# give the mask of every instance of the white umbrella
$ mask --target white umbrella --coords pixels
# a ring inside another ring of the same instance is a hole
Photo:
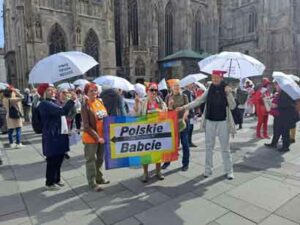
[[[77,76],[82,75],[92,68],[98,64],[94,59],[94,58],[84,53],[76,51],[72,51],[70,52],[63,52],[56,54],[52,55],[41,60],[34,66],[29,75],[29,83],[33,84],[34,83],[54,83],[59,81],[64,80]]]
[[[158,85],[158,89],[159,91],[164,90],[168,90],[168,88],[165,78],[161,80]]]
[[[195,83],[201,90],[206,91],[207,89],[204,84],[203,84],[199,82],[195,82]]]
[[[199,64],[200,70],[207,73],[212,74],[213,71],[216,70],[226,71],[227,73],[225,76],[227,77],[239,79],[256,76],[261,76],[265,70],[265,66],[261,62],[254,58],[250,56],[237,52],[222,52],[222,53],[208,57],[200,61]]]
[[[294,100],[300,99],[300,88],[296,82],[289,76],[281,72],[273,72],[273,75],[272,75],[274,79],[278,84],[281,89],[285,92]]]
[[[5,83],[1,82],[0,83],[0,90],[4,90],[9,87],[9,85]]]
[[[291,74],[286,75],[288,76],[294,80],[294,81],[299,82],[300,82],[300,78],[298,76]]]
[[[144,98],[146,95],[146,89],[145,85],[138,83],[134,85],[135,91],[140,98]]]
[[[87,81],[89,80],[83,79],[79,79],[75,81],[72,83],[76,86],[80,86],[78,87],[82,90],[84,90],[85,85],[91,82]]]
[[[185,87],[190,84],[192,84],[199,81],[207,78],[207,75],[206,75],[199,73],[197,74],[192,74],[188,75],[184,78],[181,80],[180,81],[180,85],[181,87]]]
[[[101,76],[94,80],[94,82],[102,86],[110,87],[111,88],[120,89],[124,91],[130,91],[135,90],[133,85],[130,82],[123,78],[111,75],[104,75],[106,76]]]
[[[62,90],[63,89],[65,89],[71,90],[75,89],[75,88],[74,84],[70,83],[62,83],[57,86],[58,88],[58,89]]]

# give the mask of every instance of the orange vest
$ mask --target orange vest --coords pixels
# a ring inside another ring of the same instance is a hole
[[[103,115],[103,114],[107,115],[107,112],[105,107],[102,102],[98,99],[97,99],[93,102],[88,101],[88,103],[87,103],[91,111],[93,112],[96,119],[96,122],[97,132],[100,138],[103,138],[103,119],[99,119],[97,118],[97,114]],[[98,142],[90,135],[86,132],[83,132],[82,141],[87,144],[94,144]]]

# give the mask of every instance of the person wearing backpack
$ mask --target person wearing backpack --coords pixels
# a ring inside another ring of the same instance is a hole
[[[24,91],[24,97],[22,102],[23,106],[24,114],[24,118],[25,122],[30,122],[31,118],[31,110],[33,98],[31,94],[29,89],[27,87]]]
[[[239,126],[239,128],[237,129],[242,129],[243,122],[245,110],[246,104],[248,97],[248,92],[240,87],[236,89],[236,100],[238,116],[237,119],[237,123]]]
[[[62,125],[67,123],[65,117],[70,111],[74,107],[75,101],[77,97],[75,93],[71,96],[71,99],[67,101],[65,105],[62,107],[56,104],[55,99],[56,93],[56,89],[50,84],[45,83],[38,86],[38,92],[43,98],[38,107],[41,119],[43,121],[42,134],[42,141],[43,155],[46,156],[46,160],[47,164],[46,169],[46,189],[50,191],[55,191],[60,189],[64,185],[60,178],[60,172],[64,157],[64,154],[70,150],[69,143],[69,138],[68,133],[64,130]]]
[[[11,87],[5,89],[3,94],[4,96],[3,103],[4,107],[6,110],[6,116],[8,131],[8,135],[10,149],[15,147],[18,148],[24,147],[23,146],[21,142],[21,130],[23,126],[22,115],[22,105],[23,95],[21,95],[19,91]],[[16,131],[16,144],[14,144],[13,135],[14,131]]]
[[[188,138],[188,130],[187,123],[189,110],[185,110],[184,111],[178,112],[178,123],[180,140],[181,142],[183,155],[182,160],[182,166],[181,170],[183,171],[187,171],[189,167],[189,162],[190,152]],[[166,103],[170,111],[174,111],[177,108],[185,105],[189,103],[189,101],[187,95],[181,92],[180,88],[179,81],[174,81],[171,86],[172,92],[169,96],[166,97]],[[170,162],[165,162],[162,167],[162,169],[166,169],[170,164]]]

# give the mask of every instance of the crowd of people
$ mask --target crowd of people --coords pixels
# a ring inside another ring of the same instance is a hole
[[[224,81],[224,71],[213,71],[210,81],[206,82],[206,88],[193,82],[182,89],[179,80],[174,79],[170,82],[168,91],[160,91],[157,83],[135,84],[135,91],[126,93],[121,90],[100,86],[94,83],[87,83],[84,88],[78,87],[74,89],[56,88],[51,84],[41,84],[31,90],[27,89],[21,94],[19,90],[11,87],[1,91],[0,122],[2,133],[8,133],[9,148],[22,148],[22,129],[23,123],[32,125],[34,132],[42,134],[42,150],[46,160],[46,190],[57,190],[64,186],[60,174],[62,164],[65,159],[69,159],[68,151],[70,151],[70,136],[74,134],[80,136],[84,146],[83,150],[86,163],[86,174],[88,186],[93,190],[97,192],[102,190],[102,185],[110,183],[103,175],[102,167],[104,160],[104,149],[103,118],[107,116],[140,116],[158,112],[177,111],[178,117],[179,136],[182,153],[182,171],[188,171],[190,159],[190,148],[198,147],[193,141],[193,128],[196,121],[201,121],[201,129],[205,134],[206,155],[204,177],[206,178],[213,175],[213,154],[217,136],[220,143],[224,167],[225,177],[230,180],[234,179],[234,174],[230,146],[230,136],[234,136],[239,129],[243,129],[243,117],[257,116],[256,139],[270,139],[268,131],[268,122],[270,114],[274,117],[272,141],[264,146],[276,149],[281,136],[283,144],[278,150],[282,152],[289,151],[290,144],[295,142],[295,130],[296,124],[299,119],[299,102],[295,101],[286,93],[282,90],[276,82],[272,82],[267,78],[263,78],[262,83],[256,85],[249,79],[243,80],[235,88]],[[158,180],[164,180],[163,170],[168,168],[170,162],[155,164],[156,170],[155,175]],[[143,169],[142,182],[147,183],[149,179],[148,165],[144,164]]]

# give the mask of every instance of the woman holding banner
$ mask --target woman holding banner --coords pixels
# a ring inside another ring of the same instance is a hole
[[[157,84],[152,82],[153,83],[149,83],[146,89],[147,93],[147,98],[145,98],[142,102],[136,94],[134,110],[137,116],[138,115],[146,115],[151,113],[160,112],[164,112],[168,111],[166,104],[163,101],[158,95],[158,86]],[[143,164],[144,173],[141,181],[145,183],[148,182],[149,177],[148,168],[148,164],[144,165]],[[156,175],[157,179],[162,180],[164,179],[164,177],[161,173],[161,163],[157,163],[156,166]]]
[[[101,191],[102,189],[98,184],[107,184],[110,182],[104,179],[102,174],[101,169],[103,162],[104,153],[103,122],[103,118],[107,115],[107,111],[102,101],[98,97],[98,88],[96,84],[92,83],[87,83],[84,89],[84,92],[87,98],[83,102],[81,112],[84,132],[82,138],[84,145],[84,153],[86,161],[86,173],[88,184],[90,188],[97,192]]]

